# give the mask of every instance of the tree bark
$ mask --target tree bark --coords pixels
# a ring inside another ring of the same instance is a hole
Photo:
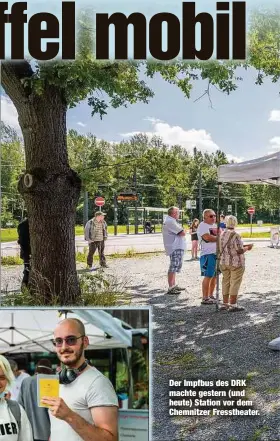
[[[2,83],[5,90],[15,105],[18,112],[20,126],[23,134],[26,159],[26,172],[20,179],[18,188],[25,201],[29,220],[32,259],[30,277],[30,291],[38,297],[38,303],[49,304],[74,305],[80,294],[75,255],[75,222],[76,212],[81,186],[80,177],[69,167],[67,151],[67,138],[66,117],[67,107],[60,90],[52,86],[45,85],[43,92],[39,95],[28,87],[23,87],[22,79],[32,75],[29,63],[2,63]]]

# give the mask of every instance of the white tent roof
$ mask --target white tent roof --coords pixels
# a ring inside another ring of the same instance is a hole
[[[83,310],[77,309],[71,310],[63,310],[63,315],[57,310],[40,310],[36,309],[28,310],[6,310],[0,310],[0,353],[47,352],[54,352],[54,348],[51,340],[53,337],[53,332],[57,324],[65,318],[65,311],[68,318],[78,318],[85,324],[86,334],[89,338],[90,345],[88,349],[124,348],[132,345],[132,334],[131,330],[125,330],[122,326],[122,322],[103,310]]]
[[[218,171],[218,183],[241,183],[262,184],[266,183],[272,185],[280,186],[280,152],[276,152],[276,153],[248,161],[219,166]]]

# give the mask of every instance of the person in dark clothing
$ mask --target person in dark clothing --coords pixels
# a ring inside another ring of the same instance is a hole
[[[24,265],[23,277],[22,282],[22,287],[26,287],[28,285],[30,268],[31,252],[30,241],[29,224],[28,219],[24,219],[18,226],[17,230],[18,232],[18,243],[20,246],[20,257],[23,261]]]

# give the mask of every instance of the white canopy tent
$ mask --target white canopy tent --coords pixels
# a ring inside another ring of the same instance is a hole
[[[275,152],[275,153],[255,159],[233,164],[223,165],[218,168],[218,212],[219,210],[219,201],[221,189],[221,185],[224,183],[251,184],[267,184],[280,187],[280,152]],[[280,350],[280,336],[269,343],[269,347],[274,350]],[[217,276],[217,299],[219,299],[219,276]],[[218,214],[218,220],[219,218],[219,212]]]
[[[78,318],[85,324],[86,334],[89,338],[89,345],[88,349],[101,349],[126,348],[132,346],[132,330],[124,329],[120,320],[111,316],[110,314],[102,310],[87,310],[83,309],[61,310],[48,310],[32,309],[10,310],[6,309],[0,311],[0,354],[10,353],[41,352],[54,352],[54,348],[52,342],[53,332],[57,324],[66,317],[71,318]]]
[[[218,168],[218,181],[220,184],[225,183],[254,184],[268,184],[278,186],[280,187],[280,152],[276,152],[276,153],[255,159],[233,164],[223,165]]]

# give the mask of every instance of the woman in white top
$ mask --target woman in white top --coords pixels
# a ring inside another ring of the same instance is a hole
[[[0,437],[1,441],[33,441],[32,429],[26,414],[24,410],[17,402],[6,399],[8,389],[14,381],[14,376],[10,365],[8,361],[4,356],[0,355]]]

